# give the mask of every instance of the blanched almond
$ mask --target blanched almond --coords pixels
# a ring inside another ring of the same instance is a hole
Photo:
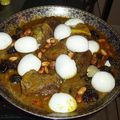
[[[46,40],[47,43],[51,43],[51,38],[50,38]]]
[[[47,61],[46,62],[42,62],[42,66],[47,66],[51,63]]]
[[[107,52],[103,49],[100,50],[102,55],[107,56]]]
[[[41,74],[43,74],[45,70],[44,66],[43,68],[42,66],[41,68],[38,72]]]
[[[42,52],[39,52],[38,55],[38,56],[41,60],[42,54]]]
[[[50,42],[49,44],[46,44],[45,47],[47,49],[51,47],[51,46]]]
[[[15,61],[19,58],[15,56],[14,57],[10,57],[9,60],[11,61]]]
[[[86,87],[82,87],[78,90],[77,94],[78,92],[78,95],[83,95],[87,89]]]
[[[41,49],[41,52],[44,53],[46,52],[46,49]]]
[[[70,58],[73,58],[74,54],[73,52],[69,52],[68,55]]]
[[[49,73],[48,69],[45,65],[45,73]]]

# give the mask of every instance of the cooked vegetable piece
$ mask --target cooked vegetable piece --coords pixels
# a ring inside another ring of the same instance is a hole
[[[46,23],[42,23],[44,24],[38,24],[40,25],[33,26],[32,31],[33,35],[32,36],[36,38],[38,42],[39,43],[43,45],[44,45],[47,39],[53,36],[53,31],[50,26]]]
[[[91,34],[88,27],[86,26],[88,25],[83,24],[79,24],[77,25],[71,29],[72,31],[71,35],[72,33],[74,35],[78,34],[82,34],[90,37],[91,35]]]

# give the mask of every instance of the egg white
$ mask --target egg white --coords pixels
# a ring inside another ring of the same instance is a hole
[[[70,95],[66,93],[55,93],[51,98],[49,102],[49,105],[50,109],[54,111],[54,112],[63,113],[67,113],[75,111],[77,107],[77,103],[75,99]]]
[[[5,49],[12,43],[12,39],[10,35],[6,33],[2,32],[0,32],[0,50],[4,50]]]
[[[113,75],[109,73],[104,71],[100,71],[96,73],[93,77],[91,83],[94,89],[95,88],[97,91],[102,92],[111,92],[115,86],[115,80],[113,76],[111,76]]]
[[[72,36],[68,38],[67,37],[66,45],[69,50],[73,52],[84,52],[88,50],[88,41],[85,37],[78,35],[74,35]]]
[[[71,32],[71,28],[68,26],[64,24],[60,24],[55,28],[54,33],[54,37],[59,40],[61,40],[65,38],[70,36]]]
[[[55,68],[57,73],[61,78],[65,79],[69,79],[75,76],[77,72],[77,69],[75,61],[70,58],[68,58],[70,57],[64,54],[61,55],[57,57],[59,58],[56,59]]]
[[[80,23],[84,24],[84,21],[80,19],[76,18],[73,18],[69,19],[64,23],[69,26],[74,27],[78,24]]]
[[[93,40],[89,40],[91,41],[88,41],[89,46],[89,50],[90,50],[92,54],[98,52],[100,48],[99,44],[97,44],[99,43]]]
[[[25,73],[31,70],[35,70],[38,71],[40,69],[41,65],[41,60],[36,57],[36,56],[32,54],[27,54],[29,55],[25,55],[20,61],[18,65],[18,68],[17,68],[19,75],[23,76]]]
[[[14,46],[15,46],[16,51],[20,52],[21,53],[28,53],[36,51],[38,49],[39,45],[37,42],[37,40],[33,37],[29,36],[25,36],[25,37],[20,38],[16,41]]]

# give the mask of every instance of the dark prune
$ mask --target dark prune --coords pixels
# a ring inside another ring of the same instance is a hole
[[[10,77],[10,81],[13,83],[15,83],[15,84],[20,82],[22,78],[20,75],[16,74],[15,74]]]
[[[97,56],[97,58],[101,60],[103,56],[103,55],[98,53]]]
[[[17,68],[19,61],[17,60],[18,61],[10,62],[10,64],[8,66],[9,69],[17,69]]]
[[[120,86],[120,79],[119,78],[115,80],[116,86]]]
[[[11,47],[7,50],[8,55],[9,54],[13,54],[17,52],[14,47],[15,46]]]
[[[5,72],[9,69],[17,69],[17,68],[19,61],[19,60],[12,62],[11,62],[8,60],[3,60],[0,65],[4,66],[5,69],[6,66],[6,71]],[[2,69],[3,67],[0,67],[1,71],[4,71]]]
[[[11,36],[14,42],[15,41],[19,38],[19,35],[13,35]]]
[[[5,73],[8,69],[8,68],[7,64],[3,63],[1,63],[0,66],[0,71],[1,73]]]
[[[84,93],[82,97],[84,102],[88,102],[86,103],[92,102],[96,102],[97,101],[99,97],[97,93],[94,89],[90,88],[92,89],[87,89],[85,93]]]
[[[99,37],[99,35],[96,30],[92,30],[90,31],[93,38],[98,39]]]
[[[23,31],[22,28],[18,27],[17,29],[16,27],[16,35],[20,35]]]
[[[104,66],[100,67],[100,70],[108,72],[112,71],[111,70],[111,68],[107,66]]]

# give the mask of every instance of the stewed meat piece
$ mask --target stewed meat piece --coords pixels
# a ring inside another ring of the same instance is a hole
[[[33,70],[32,70],[28,72],[23,76],[23,77],[21,81],[21,83],[23,94],[29,95],[34,94],[39,94],[44,96],[48,95],[53,94],[59,91],[60,84],[60,80],[58,76],[54,73],[50,74],[40,74],[37,72]]]
[[[92,53],[89,51],[85,52],[76,54],[75,59],[75,61],[77,65],[78,73],[81,75],[79,76],[83,76],[87,73],[87,69],[91,62],[92,57]]]

